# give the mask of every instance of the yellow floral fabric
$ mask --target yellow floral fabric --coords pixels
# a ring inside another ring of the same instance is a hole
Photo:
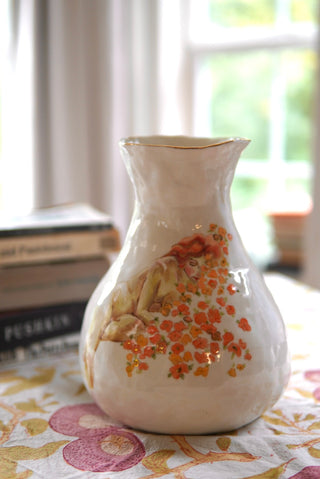
[[[99,478],[104,479],[120,478],[213,479],[320,479],[320,292],[281,275],[266,275],[266,281],[280,308],[287,326],[289,346],[292,354],[292,375],[286,391],[278,402],[259,419],[245,427],[227,434],[199,436],[170,436],[151,434],[129,429],[107,417],[92,401],[82,383],[76,351],[26,362],[0,366],[0,479],[48,478],[81,479]]]

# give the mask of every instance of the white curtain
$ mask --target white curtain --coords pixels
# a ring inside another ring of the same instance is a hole
[[[11,109],[18,90],[28,100],[29,107],[18,129],[11,126],[11,131],[22,131],[28,129],[28,144],[23,147],[23,161],[21,147],[16,149],[18,138],[11,138],[4,152],[11,157],[11,178],[20,170],[21,181],[29,181],[34,206],[40,207],[63,202],[84,201],[112,214],[121,231],[125,233],[131,214],[133,198],[132,189],[118,151],[118,140],[123,136],[154,133],[157,129],[157,22],[157,3],[144,0],[11,0],[10,5],[11,38],[14,52],[11,56],[13,77],[17,76],[19,65],[25,65],[26,61],[29,69],[24,72],[24,84],[10,88],[7,112]],[[22,46],[28,44],[28,59]],[[29,165],[28,171],[23,174],[23,165]]]

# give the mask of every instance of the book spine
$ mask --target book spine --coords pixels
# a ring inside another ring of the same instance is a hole
[[[48,339],[61,337],[68,334],[80,331],[86,306],[86,302],[78,302],[64,304],[36,309],[17,310],[13,312],[1,312],[0,317],[0,352],[12,350],[20,347],[24,348],[34,343],[41,342]]]
[[[61,234],[27,236],[23,237],[0,238],[0,266],[10,266],[12,265],[34,263],[81,258],[86,258],[110,253],[119,251],[120,245],[119,232],[114,228],[106,230],[86,231]]]
[[[90,260],[75,261],[55,262],[22,266],[14,266],[6,268],[0,268],[0,316],[3,311],[51,306],[66,303],[83,302],[88,300],[104,274],[109,270],[110,263],[107,257],[103,257]]]
[[[56,338],[48,339],[25,346],[20,346],[13,349],[0,351],[0,364],[15,363],[37,358],[50,355],[59,355],[71,351],[76,352],[78,348],[80,337],[80,332],[67,334]]]

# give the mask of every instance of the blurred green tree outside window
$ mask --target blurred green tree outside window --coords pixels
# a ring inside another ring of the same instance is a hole
[[[252,140],[241,156],[232,187],[231,196],[234,211],[248,209],[253,206],[265,215],[271,211],[290,208],[302,209],[308,205],[311,191],[312,163],[315,117],[315,93],[318,58],[316,48],[318,5],[317,0],[262,0],[255,2],[248,0],[189,0],[190,43],[193,54],[193,134],[204,136],[243,136]]]

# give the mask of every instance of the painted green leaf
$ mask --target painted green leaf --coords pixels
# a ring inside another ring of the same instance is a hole
[[[315,458],[320,459],[320,449],[314,448],[315,447],[311,447],[307,449],[309,450],[308,451],[311,456]]]
[[[62,441],[48,443],[38,448],[34,448],[23,446],[17,446],[7,447],[0,449],[0,464],[3,456],[12,461],[27,460],[31,460],[42,459],[47,457],[53,454],[62,446],[68,443],[69,441],[64,440]]]
[[[285,471],[287,467],[287,465],[294,459],[290,459],[288,462],[284,463],[277,467],[272,468],[260,474],[243,478],[244,479],[278,479]]]
[[[305,421],[310,420],[312,420],[316,418],[316,416],[312,414],[307,414],[304,419]]]
[[[33,419],[28,419],[21,422],[21,425],[26,428],[27,431],[29,435],[34,436],[38,435],[42,433],[46,430],[48,426],[48,422],[45,420],[41,418],[31,418]]]
[[[147,468],[155,473],[167,474],[170,470],[167,464],[167,460],[173,455],[175,454],[175,450],[160,450],[146,457],[142,460],[143,465]]]
[[[27,412],[38,412],[42,413],[46,412],[43,408],[36,403],[35,399],[30,399],[27,401],[23,402],[19,402],[15,403],[15,406],[20,410]]]
[[[81,393],[86,392],[86,388],[84,384],[82,383],[79,387],[75,395],[77,396],[83,394]]]
[[[307,430],[311,430],[320,429],[320,421],[317,421],[308,426]]]
[[[231,440],[229,437],[223,436],[216,440],[217,445],[221,451],[227,451],[230,446],[231,442]]]
[[[33,471],[28,469],[24,469],[26,470],[20,472],[16,472],[16,471],[18,464],[4,457],[1,457],[0,468],[0,479],[26,479],[32,476],[33,475]]]
[[[16,394],[22,391],[37,387],[44,384],[51,382],[55,373],[55,368],[40,368],[35,368],[39,373],[29,378],[15,376],[13,380],[18,381],[13,386],[8,387],[2,395],[5,396]]]
[[[314,399],[314,397],[312,393],[308,391],[300,389],[301,388],[294,388],[300,395],[306,398]]]
[[[279,409],[272,410],[273,413],[281,417],[283,416],[283,414],[281,410],[280,409]]]
[[[263,415],[263,419],[267,422],[274,425],[287,427],[291,427],[291,425],[285,421],[279,418],[274,418],[269,416]]]

